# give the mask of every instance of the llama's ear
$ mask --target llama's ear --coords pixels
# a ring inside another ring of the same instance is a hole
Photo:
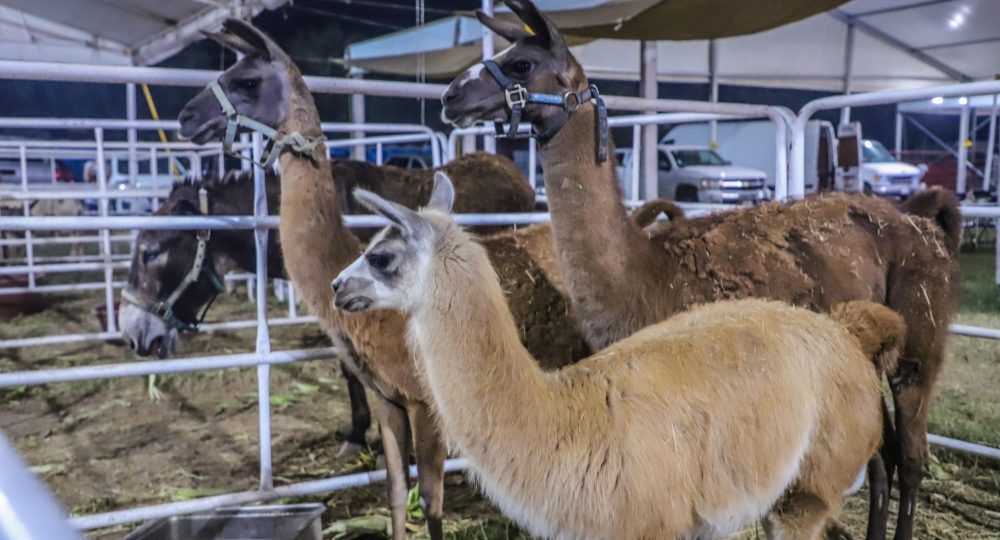
[[[369,191],[362,189],[355,189],[354,194],[355,199],[365,207],[389,220],[394,227],[398,228],[406,239],[416,239],[420,237],[422,231],[426,228],[424,220],[415,212],[406,207],[383,198]]]
[[[544,15],[540,12],[531,0],[506,0],[505,5],[523,21],[546,48],[555,51],[567,50],[566,44],[557,27]]]
[[[252,45],[235,35],[227,33],[221,33],[202,31],[202,34],[208,38],[233,51],[247,55],[257,54],[257,50]]]
[[[486,14],[480,10],[476,10],[476,17],[481,23],[495,33],[499,35],[512,43],[531,36],[531,32],[522,24],[496,19]]]
[[[443,172],[438,171],[435,175],[433,188],[430,200],[427,208],[438,210],[445,213],[450,213],[453,207],[455,196],[454,186],[448,175]]]
[[[282,52],[273,41],[262,32],[251,24],[245,21],[235,18],[228,18],[223,24],[224,29],[228,32],[245,41],[254,48],[255,52],[260,55],[265,59],[269,61]]]

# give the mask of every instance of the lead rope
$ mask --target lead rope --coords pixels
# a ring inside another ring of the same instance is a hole
[[[228,121],[223,142],[223,148],[226,154],[248,161],[265,169],[273,165],[282,151],[286,147],[297,153],[307,157],[318,165],[324,157],[319,147],[325,140],[322,136],[312,137],[296,132],[283,135],[278,131],[255,120],[239,114],[234,107],[217,81],[212,81],[208,86],[220,105]],[[260,133],[269,140],[265,145],[260,162],[236,152],[232,150],[239,127]]]
[[[510,121],[506,133],[501,123],[495,123],[496,137],[515,139],[535,137],[544,143],[558,132],[558,129],[551,133],[539,134],[534,132],[524,135],[518,133],[524,107],[529,104],[537,104],[561,107],[571,115],[585,102],[594,101],[597,110],[595,130],[596,158],[599,164],[607,161],[608,147],[608,122],[606,105],[596,86],[592,84],[587,88],[578,92],[568,92],[562,95],[530,92],[526,87],[509,79],[500,69],[493,60],[484,60],[482,64],[504,91],[506,105],[510,113]]]

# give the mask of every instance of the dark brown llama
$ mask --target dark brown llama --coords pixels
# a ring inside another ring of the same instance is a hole
[[[889,375],[895,405],[899,452],[882,456],[899,464],[901,506],[895,538],[907,540],[912,536],[913,511],[926,454],[927,416],[935,382],[944,359],[948,325],[957,308],[959,281],[955,248],[960,231],[956,200],[933,191],[915,196],[909,207],[920,208],[919,215],[902,213],[885,201],[870,197],[838,194],[785,204],[773,203],[728,213],[664,224],[651,238],[627,218],[612,161],[599,162],[595,157],[595,107],[589,100],[573,113],[567,108],[530,104],[523,107],[523,118],[543,135],[540,147],[557,256],[574,310],[593,348],[598,349],[696,304],[729,298],[756,297],[777,299],[825,312],[840,301],[867,300],[883,303],[903,315],[910,330],[899,369]],[[482,23],[515,44],[493,58],[503,75],[532,92],[560,95],[585,91],[590,83],[555,26],[527,0],[505,2],[525,24],[508,22],[478,14]],[[478,65],[452,83],[442,97],[444,118],[463,127],[481,119],[503,121],[511,117],[499,82],[489,71]],[[883,537],[888,505],[886,489],[877,473],[874,477],[869,538]],[[883,469],[875,456],[870,471]]]
[[[373,391],[387,465],[387,488],[395,540],[404,539],[408,482],[406,468],[413,436],[421,496],[432,539],[442,539],[444,445],[433,422],[424,387],[419,382],[405,340],[405,319],[396,311],[374,311],[349,315],[334,309],[331,280],[363,251],[361,243],[343,223],[342,202],[334,185],[329,180],[331,166],[320,143],[314,158],[288,149],[280,154],[281,176],[280,227],[281,245],[288,274],[326,333],[357,362],[347,366]],[[575,321],[569,316],[569,302],[561,292],[548,226],[511,231],[483,239],[513,310],[524,343],[547,368],[560,367],[586,355],[590,352]],[[320,123],[315,104],[296,65],[273,41],[246,22],[230,19],[224,24],[228,33],[213,37],[247,55],[219,77],[218,83],[240,114],[274,127],[282,133],[298,132],[306,136],[320,136]],[[221,139],[227,124],[211,91],[206,89],[188,103],[180,115],[181,133],[199,143]]]

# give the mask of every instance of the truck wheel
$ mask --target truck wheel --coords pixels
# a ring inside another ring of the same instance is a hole
[[[683,185],[677,187],[675,200],[678,202],[698,202],[698,191],[696,187],[687,185]]]

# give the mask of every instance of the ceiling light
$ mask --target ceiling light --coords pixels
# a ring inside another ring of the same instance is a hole
[[[960,97],[958,101],[959,104],[964,106],[968,104],[968,98],[966,97]]]
[[[932,98],[931,102],[935,105],[941,105],[944,101],[943,97],[939,96]]]

